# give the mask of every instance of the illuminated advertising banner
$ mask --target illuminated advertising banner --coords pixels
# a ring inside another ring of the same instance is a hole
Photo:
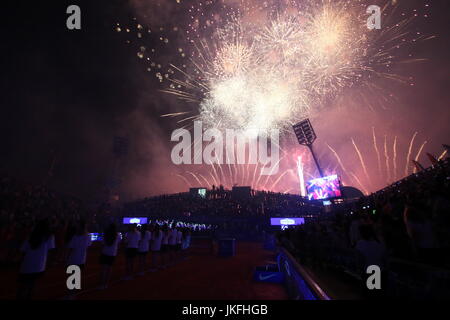
[[[103,234],[101,233],[90,233],[90,237],[92,242],[98,241],[102,241],[103,239]]]
[[[272,226],[287,226],[300,225],[305,223],[304,218],[271,218],[270,221]]]
[[[148,218],[140,217],[127,217],[123,218],[123,224],[147,224]]]

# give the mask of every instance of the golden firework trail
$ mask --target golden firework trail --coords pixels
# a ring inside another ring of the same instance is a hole
[[[205,181],[206,185],[206,187],[208,187],[212,185],[212,183],[210,183],[210,181],[201,174],[199,172],[199,176]]]
[[[258,168],[258,165],[255,165],[253,175],[252,181],[251,185],[256,187],[255,178],[256,180],[256,172]]]
[[[397,136],[395,136],[393,146],[393,179],[396,180],[397,178],[397,163],[396,158],[397,160]]]
[[[219,162],[217,159],[217,155],[215,155],[215,158],[216,162],[215,160],[212,164],[211,162],[212,169],[214,174],[213,175],[215,178],[214,179],[216,183],[217,186],[220,180],[220,178],[217,172],[215,167],[216,163],[220,163]]]
[[[227,159],[226,161],[229,173],[230,185],[231,186],[233,186],[234,182],[233,179],[233,175],[229,159],[228,154],[227,152],[226,154],[226,159]]]
[[[424,147],[427,143],[427,141],[424,141],[420,147],[417,154],[415,158],[415,161],[419,161],[418,160],[422,151]],[[413,173],[416,173],[417,171],[416,165],[415,167],[414,165],[414,169]]]
[[[291,171],[291,169],[289,169],[285,171],[280,175],[279,176],[272,185],[269,190],[273,190],[274,188],[287,173]]]
[[[182,179],[188,186],[190,188],[192,187],[191,183],[183,176],[179,174],[176,174],[176,176]]]
[[[439,156],[438,161],[442,160],[445,156],[447,154],[447,150],[444,150],[442,154]]]
[[[408,152],[406,159],[406,162],[404,174],[405,178],[408,174],[408,171],[410,163],[410,158],[412,150],[412,147],[415,139],[418,133],[419,132],[415,132],[413,135],[409,145]]]
[[[225,185],[227,183],[225,178],[225,174],[224,174],[222,169],[222,165],[218,162],[217,164],[219,168],[220,172],[220,177],[222,177],[218,180],[222,181],[222,178]]]
[[[197,175],[189,171],[186,171],[186,173],[190,175],[198,182],[199,186],[203,185],[202,184],[202,183],[199,179]]]
[[[328,147],[332,152],[336,158],[338,162],[342,169],[342,172],[345,174],[347,174],[347,170],[343,164],[339,155],[332,147],[327,144]],[[355,181],[353,177],[350,176],[350,179],[353,181]]]
[[[211,173],[211,170],[209,173],[213,180],[211,181],[214,181],[214,185],[216,186],[220,186],[219,185],[218,181],[217,181],[215,176]],[[214,169],[214,166],[213,167]]]
[[[160,117],[176,117],[178,116],[188,114],[192,112],[189,111],[185,111],[187,112],[182,112],[170,113],[161,115]]]
[[[372,127],[373,141],[373,143],[377,158],[378,169],[380,176],[381,174],[381,162],[380,155],[377,144],[376,136],[375,131],[375,127]]]
[[[249,171],[250,161],[248,161],[247,166],[245,172],[245,181],[248,181],[250,183],[249,179],[250,175],[250,169]],[[251,187],[251,184],[250,185]]]
[[[390,168],[389,163],[389,158],[387,146],[387,135],[385,135],[384,138],[384,151],[386,167],[387,179],[388,182],[392,181],[391,180]]]
[[[356,180],[361,187],[363,191],[366,195],[368,195],[368,191],[367,190],[360,180],[354,173],[350,171],[351,172],[349,172],[351,176]]]
[[[277,162],[272,168],[270,172],[265,181],[264,186],[265,188],[267,184],[269,179],[272,175],[275,168],[279,168],[280,161],[281,162],[284,158],[286,156],[283,156],[279,158]]]
[[[327,143],[328,148],[331,150],[336,158],[344,173],[346,172],[346,170],[342,162],[340,157],[336,151]]]
[[[367,179],[367,181],[371,181],[370,180],[364,160],[361,153],[354,140],[351,137],[352,143],[357,153],[362,167],[365,175]]]

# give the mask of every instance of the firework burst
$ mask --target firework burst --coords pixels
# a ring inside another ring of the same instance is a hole
[[[168,85],[161,90],[195,106],[192,110],[167,114],[163,116],[177,119],[185,127],[189,127],[193,120],[202,120],[206,127],[241,130],[243,134],[257,130],[261,132],[278,129],[283,133],[292,131],[290,126],[305,117],[319,115],[325,101],[344,95],[346,89],[351,88],[360,94],[364,101],[373,100],[366,97],[375,92],[381,93],[379,100],[385,101],[385,92],[380,89],[380,78],[408,83],[412,81],[409,77],[399,75],[392,71],[395,65],[420,61],[404,51],[406,46],[428,38],[410,28],[415,15],[410,13],[397,14],[397,6],[388,0],[382,8],[383,24],[381,30],[369,30],[366,23],[368,15],[365,8],[372,3],[361,0],[329,0],[283,1],[243,1],[200,1],[189,5],[186,12],[190,19],[188,25],[176,27],[177,32],[176,41],[171,40],[167,30],[146,33],[141,24],[138,30],[138,37],[142,42],[146,34],[157,35],[165,49],[158,54],[141,45],[137,57],[149,63],[148,71],[154,71],[158,81]],[[282,179],[292,176],[292,172],[283,171],[283,177],[278,176],[267,180],[255,174],[258,169],[247,166],[243,167],[237,166],[213,167],[213,172],[201,175],[192,173],[188,175],[198,183],[224,183],[230,185],[237,181],[259,187],[279,186]],[[357,184],[369,179],[362,155],[354,141],[354,148],[363,168],[365,179],[349,172],[348,181],[353,180]],[[396,138],[392,148],[394,155],[386,160],[390,177],[397,177]],[[383,149],[378,149],[375,134],[373,130],[374,147],[376,152],[379,175],[382,170],[381,153],[388,154],[387,141]],[[168,54],[172,48],[177,58],[165,63],[156,60],[175,56]],[[411,154],[411,145],[404,170],[406,175]],[[125,28],[117,26],[117,31],[124,33]],[[304,175],[310,175],[305,164]],[[339,164],[343,169],[343,164],[339,157]],[[150,58],[150,52],[157,56]],[[329,146],[337,158],[337,153]]]
[[[396,64],[414,62],[420,60],[405,53],[404,47],[427,38],[419,32],[412,32],[411,24],[417,14],[397,14],[398,4],[386,0],[381,12],[383,18],[381,30],[368,30],[366,8],[374,3],[362,0],[356,0],[259,1],[242,0],[229,2],[211,1],[186,4],[187,14],[190,18],[187,25],[172,28],[184,34],[185,45],[180,46],[180,36],[173,42],[178,44],[175,50],[184,62],[172,61],[164,73],[162,65],[145,56],[148,52],[146,46],[140,46],[138,57],[150,63],[149,70],[157,69],[156,78],[169,84],[163,91],[197,105],[194,112],[209,127],[237,129],[247,132],[255,128],[266,132],[270,129],[285,130],[297,120],[317,114],[329,99],[340,95],[347,88],[357,87],[368,93],[381,90],[377,80],[388,79],[408,83],[412,79],[396,74],[392,68]],[[164,28],[160,28],[159,39],[165,48],[160,57],[167,54],[172,42]],[[137,32],[139,40],[145,38],[145,28],[138,23]],[[117,25],[116,31],[131,30]],[[194,115],[189,115],[189,119],[194,119]]]
[[[312,115],[321,108],[324,100],[337,95],[345,89],[358,85],[376,90],[375,79],[384,78],[405,81],[405,78],[389,71],[393,64],[406,61],[397,52],[402,46],[424,39],[422,35],[409,33],[407,28],[412,20],[411,16],[395,22],[392,16],[396,7],[389,2],[382,8],[384,27],[378,31],[367,29],[367,4],[363,1],[337,1],[323,0],[319,1],[290,2],[284,7],[267,5],[259,7],[247,1],[242,2],[238,8],[222,5],[216,14],[211,14],[217,23],[206,23],[208,27],[201,28],[198,16],[193,16],[189,39],[194,48],[191,58],[191,70],[176,73],[168,79],[181,87],[171,87],[166,91],[184,99],[198,102],[199,118],[211,127],[239,129],[245,132],[256,128],[262,131],[273,129],[285,129],[299,119]],[[265,18],[252,19],[257,10],[265,12]],[[203,12],[198,7],[196,12]]]

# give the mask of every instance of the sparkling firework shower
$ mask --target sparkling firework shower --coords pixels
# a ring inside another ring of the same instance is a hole
[[[170,84],[164,91],[186,101],[197,103],[198,114],[189,115],[188,119],[201,119],[207,126],[222,129],[241,129],[244,133],[256,129],[266,132],[271,129],[287,129],[298,120],[315,114],[322,108],[325,101],[342,93],[347,88],[358,86],[361,90],[379,88],[375,83],[380,78],[405,81],[409,78],[392,73],[391,68],[396,63],[415,60],[410,56],[405,57],[400,48],[425,38],[422,34],[412,32],[408,28],[414,16],[406,16],[395,22],[393,17],[396,7],[390,0],[382,6],[383,26],[382,30],[368,30],[366,8],[372,4],[362,0],[280,1],[210,1],[194,3],[188,7],[187,13],[190,17],[189,25],[175,28],[185,34],[186,47],[173,48],[185,59],[181,65],[175,61],[168,66],[166,74],[161,70],[163,66],[147,58],[161,82],[166,82]],[[141,59],[145,59],[146,46],[137,54]],[[169,46],[170,39],[162,35],[159,40]],[[138,38],[143,36],[143,27],[139,25]]]
[[[392,80],[410,84],[412,78],[399,74],[393,66],[421,60],[412,56],[409,46],[427,38],[412,28],[413,12],[397,14],[397,6],[391,1],[376,1],[382,9],[382,30],[371,30],[367,28],[367,8],[374,1],[314,0],[298,1],[235,1],[181,2],[190,22],[168,27],[148,29],[137,23],[137,33],[140,45],[137,57],[148,64],[148,71],[153,73],[162,85],[163,91],[192,104],[193,108],[180,110],[162,116],[177,118],[177,123],[189,129],[193,120],[202,120],[206,127],[241,130],[244,134],[275,129],[291,133],[291,125],[306,117],[318,117],[328,106],[327,102],[348,93],[347,89],[356,90],[362,97],[380,93],[379,97],[389,92],[381,90],[380,80]],[[213,167],[211,172],[191,172],[185,178],[194,179],[194,183],[223,183],[230,186],[236,182],[265,188],[284,185],[284,178],[293,176],[285,172],[295,167],[296,163],[284,166],[285,170],[268,181],[257,174],[255,179],[251,179],[256,171],[250,166]],[[159,37],[162,49],[152,44],[153,48],[147,46],[145,40],[148,35]],[[366,168],[357,178],[359,184],[370,184]],[[374,145],[377,152],[379,171],[381,166],[380,151],[388,152],[385,148],[378,150],[374,131]],[[305,163],[305,176],[314,175],[314,169]],[[340,160],[335,166],[324,164],[332,174],[338,165],[344,167]],[[130,29],[117,25],[117,31],[131,33]],[[359,159],[367,157],[355,148]],[[396,167],[395,155],[388,160]],[[353,173],[346,179],[356,181]]]

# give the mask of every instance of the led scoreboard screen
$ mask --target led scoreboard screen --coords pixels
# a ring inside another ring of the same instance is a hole
[[[331,175],[324,177],[318,178],[311,180],[307,183],[307,194],[309,200],[320,200],[336,198],[341,197],[340,181],[337,175]]]

